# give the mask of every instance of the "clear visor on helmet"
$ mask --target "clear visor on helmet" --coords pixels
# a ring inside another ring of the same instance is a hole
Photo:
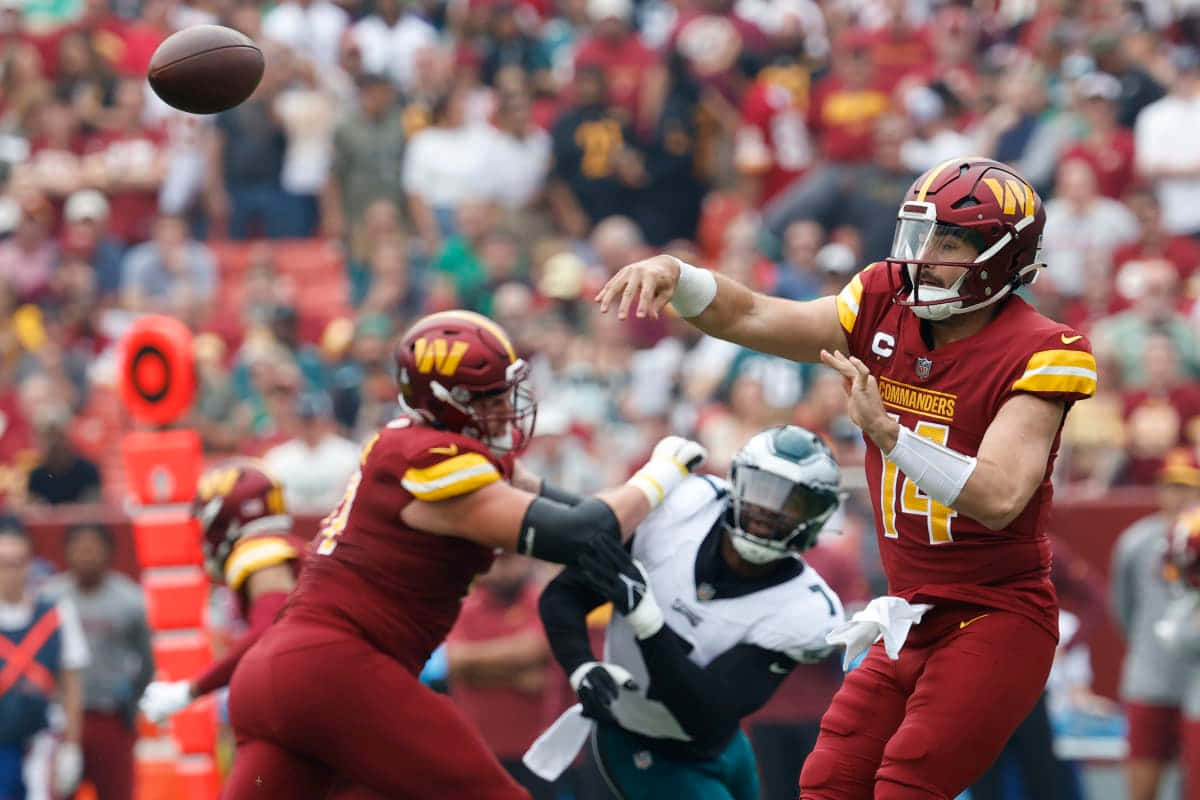
[[[969,229],[960,226],[943,224],[926,219],[914,219],[902,217],[897,222],[891,254],[893,260],[911,263],[972,264],[979,254],[978,235]]]
[[[742,467],[737,470],[734,489],[738,497],[735,524],[746,533],[765,540],[788,540],[798,528],[811,521],[822,520],[834,509],[839,499],[836,492],[814,489],[767,471],[751,467]]]

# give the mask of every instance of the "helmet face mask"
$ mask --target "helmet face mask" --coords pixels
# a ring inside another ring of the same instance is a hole
[[[903,268],[889,271],[895,304],[909,306],[918,317],[936,321],[984,308],[996,302],[1024,283],[1032,283],[1040,267],[1040,244],[1046,216],[1037,193],[1008,166],[988,159],[964,158],[943,163],[919,178],[910,188],[900,208],[892,250],[886,262]],[[962,267],[963,273],[948,285],[923,284],[924,267]]]
[[[840,504],[839,471],[827,446],[814,434],[796,426],[781,426],[756,435],[736,456],[731,468],[732,500],[726,521],[726,529],[735,550],[744,560],[758,564],[796,556],[813,545],[820,530]]]

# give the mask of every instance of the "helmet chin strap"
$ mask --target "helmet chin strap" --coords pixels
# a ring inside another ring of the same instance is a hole
[[[920,318],[932,321],[941,321],[949,318],[962,308],[962,301],[959,297],[961,286],[967,276],[965,272],[948,288],[918,284],[919,268],[917,264],[910,263],[906,265],[913,288],[909,296],[909,302],[924,302],[935,301],[934,305],[911,305],[912,312]]]
[[[735,551],[744,560],[753,564],[760,565],[787,558],[791,558],[795,555],[789,550],[782,550],[768,544],[763,540],[750,534],[728,523],[726,529],[730,536],[730,542]]]

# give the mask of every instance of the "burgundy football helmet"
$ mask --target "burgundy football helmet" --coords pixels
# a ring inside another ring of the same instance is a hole
[[[1183,585],[1192,589],[1200,589],[1200,507],[1194,507],[1180,515],[1170,535],[1166,556],[1166,572],[1169,579],[1181,581]]]
[[[900,264],[898,283],[893,276],[894,303],[910,307],[920,317],[937,321],[993,304],[1024,283],[1032,283],[1043,264],[1038,261],[1046,215],[1039,195],[1013,168],[992,159],[965,157],[943,162],[918,178],[911,186],[900,208],[889,264]],[[920,284],[920,265],[934,264],[967,268],[961,277],[948,288]],[[936,261],[928,256],[948,239],[969,241],[980,254],[972,261]]]
[[[499,453],[517,452],[529,443],[536,417],[536,403],[528,385],[529,365],[517,356],[510,339],[499,325],[482,315],[470,311],[454,310],[428,315],[417,322],[405,333],[396,351],[397,373],[401,403],[408,410],[432,425],[478,439]]]
[[[261,463],[247,459],[238,459],[223,463],[205,472],[199,480],[192,512],[200,525],[206,567],[215,579],[222,580],[225,563],[237,541],[242,537],[269,531],[290,532],[291,519],[286,510],[281,486]]]

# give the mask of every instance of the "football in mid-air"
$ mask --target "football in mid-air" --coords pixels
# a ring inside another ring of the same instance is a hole
[[[186,28],[175,33],[162,42],[151,57],[148,73],[148,80],[155,93],[168,104],[180,110],[198,114],[212,114],[232,108],[247,99],[253,92],[262,78],[265,64],[262,50],[245,35],[228,27],[204,24]]]

